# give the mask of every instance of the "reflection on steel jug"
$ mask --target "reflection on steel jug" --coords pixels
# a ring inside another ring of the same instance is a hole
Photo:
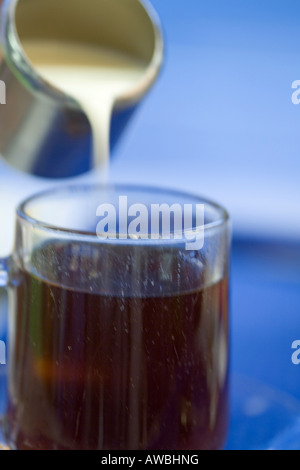
[[[6,85],[6,104],[0,107],[0,153],[8,163],[20,170],[37,176],[51,178],[61,178],[75,176],[86,172],[95,166],[92,148],[94,139],[90,120],[80,103],[69,93],[58,87],[42,75],[28,54],[24,45],[29,42],[44,43],[54,41],[58,44],[69,44],[79,48],[83,45],[102,48],[123,54],[146,65],[139,80],[127,90],[114,97],[109,116],[108,135],[110,150],[113,149],[128,120],[157,77],[163,60],[163,41],[158,18],[151,5],[143,0],[63,0],[4,0],[1,8],[0,79]]]

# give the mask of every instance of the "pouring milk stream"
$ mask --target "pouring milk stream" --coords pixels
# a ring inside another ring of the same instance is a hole
[[[5,106],[0,107],[0,153],[6,162],[24,172],[38,177],[58,179],[79,176],[107,161],[110,153],[133,112],[156,80],[163,60],[163,43],[159,19],[148,0],[53,0],[6,0],[0,8],[0,80],[5,81],[8,92]],[[90,154],[91,133],[93,138],[93,159]]]
[[[85,112],[91,125],[93,136],[93,148],[94,166],[104,165],[108,162],[110,151],[109,146],[111,115],[115,100],[129,91],[142,79],[147,68],[147,64],[120,52],[94,46],[88,46],[79,44],[50,41],[23,41],[22,45],[27,56],[39,74],[52,85],[74,98]]]

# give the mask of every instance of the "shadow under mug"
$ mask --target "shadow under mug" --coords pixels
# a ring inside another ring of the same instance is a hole
[[[169,190],[128,186],[81,186],[61,188],[42,193],[29,199],[18,208],[16,216],[16,241],[12,256],[0,262],[0,276],[9,294],[7,355],[8,360],[6,413],[3,419],[3,430],[7,447],[13,449],[183,450],[220,449],[224,446],[228,423],[228,270],[230,246],[230,223],[226,210],[200,197]]]

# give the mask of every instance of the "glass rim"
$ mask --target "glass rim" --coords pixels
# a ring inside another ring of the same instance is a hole
[[[32,203],[41,199],[60,194],[62,194],[92,191],[97,191],[100,193],[106,191],[116,192],[125,191],[137,192],[144,194],[153,192],[154,194],[158,192],[162,194],[178,196],[178,198],[189,198],[201,204],[207,205],[216,210],[219,216],[213,221],[200,226],[193,227],[193,230],[202,229],[206,232],[215,229],[220,229],[230,221],[230,217],[228,211],[220,204],[208,198],[195,193],[176,189],[170,187],[166,187],[147,185],[142,185],[126,183],[99,183],[72,183],[74,184],[61,185],[37,192],[27,198],[17,206],[16,211],[17,217],[33,227],[50,232],[69,234],[71,236],[88,237],[92,237],[99,240],[96,233],[86,230],[72,229],[49,223],[34,217],[28,214],[28,206]]]

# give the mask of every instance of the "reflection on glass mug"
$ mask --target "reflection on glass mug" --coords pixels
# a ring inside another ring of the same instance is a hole
[[[2,279],[6,276],[9,295],[8,373],[7,408],[2,422],[7,445],[11,449],[187,450],[222,449],[225,442],[228,421],[228,271],[230,244],[230,224],[226,211],[218,205],[199,197],[168,190],[127,186],[77,186],[57,189],[34,196],[17,209],[15,249],[11,257],[1,262]],[[204,206],[204,225],[197,227],[194,215],[180,227],[179,211],[198,205]],[[204,235],[200,249],[186,249],[191,233]],[[115,208],[115,216],[110,221],[107,213],[98,210],[104,205]],[[151,220],[153,206],[161,211],[158,225]],[[141,218],[142,208],[149,209],[147,220]],[[119,207],[119,201],[126,199],[126,206]],[[110,232],[112,220],[117,233]],[[169,213],[169,224],[163,222]],[[102,222],[103,231],[96,230]]]

